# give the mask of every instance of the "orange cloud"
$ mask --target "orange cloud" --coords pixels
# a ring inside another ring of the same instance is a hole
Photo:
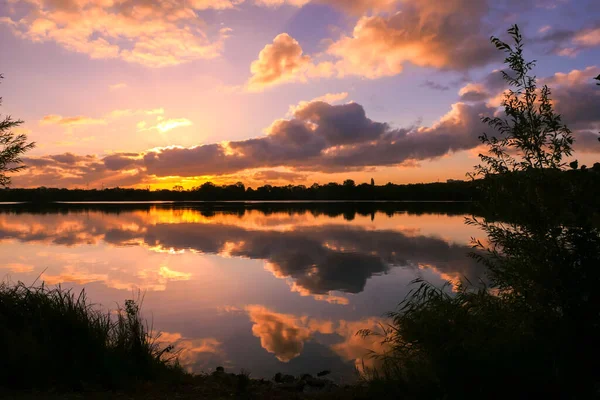
[[[42,273],[41,278],[46,284],[53,285],[64,283],[74,283],[79,285],[83,285],[95,282],[101,282],[108,287],[123,290],[130,290],[136,288],[144,290],[157,291],[165,291],[168,283],[172,281],[183,281],[191,279],[192,274],[172,270],[164,266],[159,267],[158,270],[150,268],[139,270],[136,275],[130,279],[126,280],[112,276],[112,272],[106,273],[95,273],[90,271],[88,267],[84,265],[79,266],[67,265],[57,274]],[[14,272],[30,272],[26,270]]]
[[[252,76],[248,82],[248,89],[252,91],[257,91],[268,86],[284,82],[302,80],[304,72],[311,62],[311,58],[307,55],[303,55],[303,50],[297,41],[286,33],[283,33],[274,38],[273,43],[265,46],[260,52],[257,60],[251,64],[251,68]]]
[[[358,15],[369,11],[380,12],[388,12],[393,10],[399,2],[399,0],[315,0],[316,3],[324,4],[333,6],[347,12]]]
[[[161,132],[164,133],[176,128],[180,127],[191,126],[192,122],[185,118],[179,118],[177,119],[168,119],[160,122],[153,127],[146,129],[156,129]]]
[[[582,70],[575,69],[567,73],[558,72],[548,78],[544,78],[540,79],[542,83],[549,85],[559,85],[572,86],[576,85],[589,84],[592,82],[592,78],[600,74],[600,67],[596,66],[589,66]]]
[[[137,115],[164,115],[164,108],[157,108],[155,109],[142,110],[122,109],[114,110],[107,114],[101,118],[96,118],[85,116],[64,117],[60,115],[52,114],[46,115],[39,121],[40,125],[59,125],[66,126],[107,124],[110,119],[122,118]],[[163,130],[174,124],[177,126],[184,125],[191,125],[191,122],[185,119],[172,119],[164,122],[161,126]]]
[[[181,127],[190,126],[194,124],[188,118],[174,118],[164,119],[163,115],[165,111],[162,108],[144,110],[122,109],[114,110],[107,114],[102,118],[94,118],[85,116],[65,117],[53,114],[44,116],[40,121],[40,125],[57,125],[66,126],[107,124],[109,120],[134,116],[136,115],[157,116],[157,123],[149,127],[147,121],[139,121],[136,125],[139,131],[155,130],[164,133],[176,128]]]
[[[189,0],[189,3],[193,9],[200,10],[214,9],[215,10],[223,10],[235,8],[235,6],[240,4],[244,2],[244,0]]]
[[[392,11],[399,0],[311,0],[255,0],[256,5],[271,7],[278,7],[284,5],[289,5],[297,7],[301,7],[311,2],[317,4],[329,5],[353,14],[358,14],[370,11],[375,11],[379,12],[384,11]]]
[[[299,43],[287,33],[283,33],[274,38],[273,43],[265,46],[260,52],[257,60],[251,63],[251,69],[252,76],[246,84],[246,90],[253,92],[261,91],[268,87],[291,82],[306,82],[308,78],[330,77],[336,74],[336,67],[332,62],[326,61],[315,64],[310,56],[303,54],[303,50]]]
[[[97,119],[84,116],[67,117],[63,117],[59,115],[52,114],[44,116],[40,122],[40,125],[51,125],[51,124],[67,126],[84,125],[88,125],[105,124],[108,122],[103,119]]]
[[[324,301],[331,304],[349,305],[350,301],[347,297],[339,296],[334,295],[330,293],[324,294],[316,294],[292,281],[293,282],[288,282],[292,293],[293,292],[299,293],[302,297],[311,297],[318,301]]]
[[[380,318],[373,317],[357,321],[349,321],[341,320],[335,329],[335,333],[342,337],[343,341],[332,346],[332,350],[345,359],[354,361],[355,366],[359,372],[367,372],[379,366],[379,359],[372,356],[372,351],[376,354],[382,354],[389,350],[389,346],[382,342],[382,337],[376,336],[369,336],[365,337],[356,334],[361,330],[368,329],[374,332],[383,333],[381,327],[386,321]]]
[[[139,271],[137,275],[143,280],[139,285],[146,289],[157,291],[165,291],[167,284],[171,281],[186,281],[191,279],[192,275],[191,273],[185,273],[172,270],[165,266],[161,266],[157,271],[154,269],[144,269]]]
[[[4,264],[0,266],[0,268],[7,269],[15,273],[23,273],[32,272],[34,268],[32,265],[25,264],[21,263],[7,263],[9,264]]]
[[[600,45],[600,27],[592,29],[587,29],[579,32],[574,36],[573,41],[576,44],[585,47],[592,47]]]
[[[300,326],[295,316],[291,315],[275,313],[262,306],[248,306],[246,309],[253,324],[252,331],[253,335],[260,338],[262,347],[269,352],[274,354],[281,362],[288,362],[299,355],[303,349],[304,343],[310,336],[310,332],[307,328]]]
[[[327,53],[340,59],[337,64],[341,74],[362,76],[372,79],[400,74],[407,62],[420,66],[463,70],[473,66],[487,63],[495,53],[488,43],[478,32],[482,17],[487,13],[488,8],[485,2],[473,2],[469,0],[460,0],[442,3],[432,0],[413,2],[402,0],[402,11],[390,16],[364,16],[358,20],[351,36],[344,36],[330,46]],[[462,18],[455,18],[460,11]]]
[[[356,333],[362,329],[380,330],[380,325],[386,321],[379,318],[369,318],[357,321],[339,320],[341,321],[320,320],[304,316],[297,316],[290,314],[277,313],[263,306],[252,305],[245,308],[253,324],[252,331],[255,337],[260,338],[262,347],[269,352],[274,354],[281,362],[288,362],[300,355],[307,340],[314,339],[316,332],[325,335],[336,335],[343,340],[329,347],[344,359],[354,361],[358,369],[363,366],[372,367],[377,363],[375,359],[368,357],[369,351],[383,352],[388,348],[381,342],[381,338],[372,336],[365,338]]]
[[[81,0],[65,2],[41,0],[27,0],[28,12],[23,18],[5,17],[0,22],[8,25],[18,37],[36,42],[52,41],[71,51],[89,55],[93,59],[120,58],[128,62],[136,63],[151,67],[159,67],[178,64],[198,59],[209,59],[219,56],[224,42],[229,34],[229,29],[224,28],[212,35],[208,33],[206,25],[198,18],[196,11],[211,9],[225,9],[233,7],[241,1],[230,0],[163,1],[159,2],[134,0],[114,1]]]
[[[222,342],[217,339],[212,337],[204,338],[186,338],[181,333],[159,332],[157,341],[161,346],[172,345],[177,353],[177,360],[184,368],[190,372],[203,370],[205,366],[205,359],[215,355],[220,356],[224,356],[224,352],[222,348]]]
[[[109,86],[109,90],[113,91],[116,90],[122,89],[127,87],[128,86],[126,83],[120,82],[122,83],[118,83],[110,85]]]
[[[255,4],[260,6],[273,7],[278,7],[284,5],[289,5],[299,7],[301,7],[309,3],[310,3],[311,0],[255,0]]]
[[[100,281],[105,282],[109,279],[107,274],[98,274],[79,269],[72,265],[66,265],[58,275],[53,275],[45,273],[41,274],[41,280],[50,285],[54,285],[67,282],[71,283],[75,283],[80,285],[84,285],[92,282],[96,282]]]
[[[157,108],[155,109],[150,109],[144,110],[140,109],[136,110],[128,109],[122,109],[114,110],[107,115],[107,117],[116,118],[131,116],[136,115],[162,115],[166,111],[162,108]]]

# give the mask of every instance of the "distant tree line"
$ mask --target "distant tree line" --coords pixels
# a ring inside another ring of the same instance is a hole
[[[98,190],[47,188],[43,187],[32,189],[0,189],[0,201],[50,202],[55,201],[270,201],[283,201],[298,200],[305,201],[328,200],[392,200],[415,201],[472,201],[476,193],[473,181],[458,181],[447,183],[437,183],[398,185],[390,183],[380,186],[365,184],[355,185],[353,181],[347,180],[343,184],[329,183],[324,185],[314,184],[309,187],[302,185],[275,186],[265,185],[257,188],[247,187],[241,182],[231,185],[215,185],[211,181],[185,191],[181,186],[175,186],[172,190],[164,189],[159,190],[118,188],[109,188]]]
[[[441,183],[410,184],[400,185],[390,183],[378,186],[366,183],[357,185],[352,180],[346,180],[343,184],[331,183],[323,185],[315,184],[311,186],[297,185],[278,186],[266,185],[257,188],[247,187],[241,182],[230,185],[216,185],[210,182],[185,190],[179,185],[170,190],[166,189],[157,190],[122,188],[106,188],[102,190],[68,189],[42,187],[31,189],[0,189],[0,202],[34,202],[39,203],[59,201],[263,201],[425,201],[476,201],[480,199],[479,190],[482,180],[452,181]],[[583,166],[562,172],[582,181],[595,183],[600,188],[600,163],[596,163],[590,168]],[[596,196],[600,199],[600,193],[594,192]]]

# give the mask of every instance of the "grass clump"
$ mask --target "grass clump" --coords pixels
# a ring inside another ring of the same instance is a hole
[[[27,286],[22,283],[12,284],[5,282],[0,284],[0,342],[5,346],[0,361],[0,386],[11,390],[34,389],[80,390],[85,389],[110,389],[125,388],[139,382],[161,379],[177,379],[185,374],[170,354],[173,347],[161,347],[151,335],[147,325],[141,318],[138,304],[133,300],[126,300],[124,308],[119,308],[114,312],[102,312],[89,303],[83,290],[78,294],[60,287],[49,288],[43,284],[36,286]]]

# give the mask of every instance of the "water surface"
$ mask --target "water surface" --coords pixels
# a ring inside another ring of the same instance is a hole
[[[439,285],[463,276],[476,280],[482,269],[466,256],[470,238],[479,235],[475,228],[464,225],[465,208],[457,204],[411,205],[392,203],[370,204],[334,203],[320,204],[260,203],[200,205],[201,204],[62,204],[40,208],[21,204],[0,204],[0,277],[32,284],[37,278],[50,285],[60,284],[75,290],[85,288],[90,301],[112,309],[142,290],[144,316],[152,321],[154,331],[162,332],[161,340],[175,344],[185,367],[194,372],[208,371],[220,365],[232,371],[247,370],[255,377],[270,377],[277,372],[297,374],[331,370],[335,379],[350,379],[356,365],[360,366],[368,349],[378,350],[378,343],[354,335],[360,329],[377,327],[410,289],[408,283],[419,276]]]

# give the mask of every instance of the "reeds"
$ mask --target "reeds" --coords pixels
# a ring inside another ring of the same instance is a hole
[[[140,315],[139,305],[133,300],[126,300],[124,308],[119,307],[113,312],[101,310],[89,303],[83,290],[78,293],[58,287],[51,288],[44,285],[28,286],[22,283],[12,284],[5,282],[0,284],[0,339],[3,349],[0,359],[0,386],[11,389],[43,388],[70,389],[101,388],[122,388],[137,382],[167,377],[172,378],[184,374],[173,356],[171,346],[161,347]]]

